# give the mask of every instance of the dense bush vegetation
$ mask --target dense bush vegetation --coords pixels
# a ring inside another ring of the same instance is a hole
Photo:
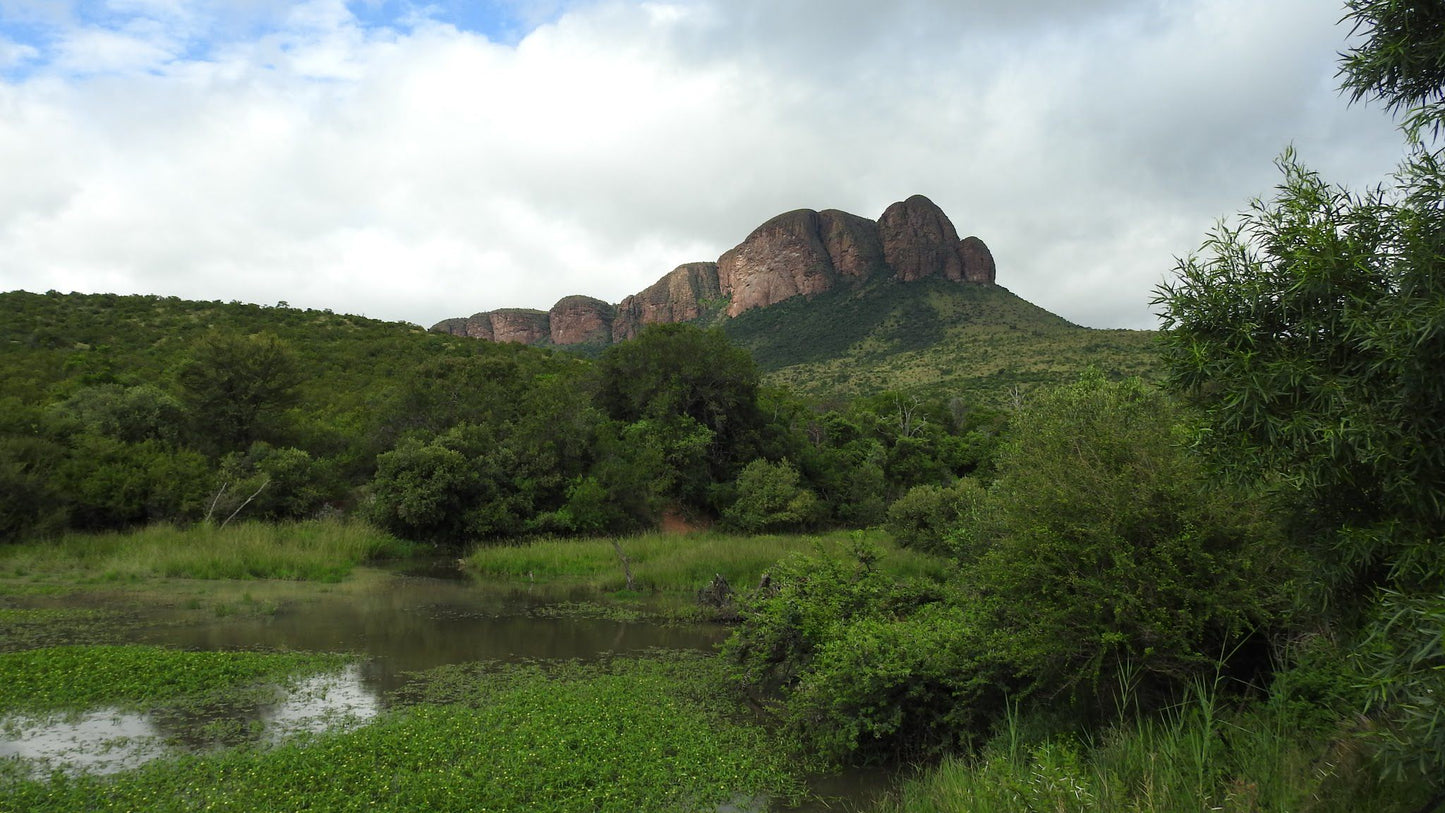
[[[73,530],[100,531],[164,522],[303,519],[330,513],[359,513],[403,538],[453,545],[538,534],[591,534],[650,528],[667,512],[753,531],[876,524],[892,498],[916,484],[942,484],[987,462],[997,429],[996,413],[889,393],[828,413],[761,385],[757,365],[719,333],[685,325],[658,325],[590,360],[544,350],[430,334],[413,327],[321,312],[143,297],[0,293],[0,482],[9,498],[0,507],[0,539],[13,541]]]
[[[1016,414],[991,487],[916,490],[895,506],[894,516],[913,545],[951,515],[950,533],[935,547],[949,551],[960,567],[946,583],[898,582],[882,575],[865,549],[852,562],[826,558],[793,560],[773,573],[774,589],[753,598],[729,647],[747,684],[783,690],[782,715],[831,759],[866,758],[966,742],[985,735],[1003,712],[1005,695],[1082,721],[1115,712],[1117,688],[1125,684],[1139,701],[1162,705],[1232,652],[1243,671],[1263,665],[1243,662],[1255,652],[1242,644],[1268,628],[1284,608],[1294,571],[1262,509],[1246,493],[1214,480],[1176,440],[1176,413],[1165,395],[1136,381],[1109,382],[1094,374],[1041,398]],[[965,495],[948,507],[919,506],[951,492]]]

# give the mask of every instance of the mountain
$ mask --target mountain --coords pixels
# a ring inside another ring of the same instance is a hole
[[[920,194],[889,206],[877,222],[837,210],[798,210],[778,215],[755,229],[744,241],[714,261],[681,264],[656,283],[614,305],[587,296],[566,296],[549,310],[503,309],[443,320],[433,327],[433,331],[498,341],[550,346],[604,345],[631,338],[647,324],[698,321],[718,322],[799,297],[812,297],[841,288],[854,289],[881,278],[909,282],[938,277],[957,283],[992,285],[996,267],[987,246],[975,236],[960,240],[951,220],[931,201]]]
[[[1113,376],[1155,376],[1158,367],[1151,331],[1085,329],[1021,299],[996,283],[996,265],[988,246],[978,237],[961,238],[945,213],[925,196],[917,195],[889,206],[876,221],[837,210],[795,210],[769,219],[716,261],[682,264],[647,288],[614,305],[592,297],[568,296],[548,310],[502,309],[441,321],[431,331],[490,340],[591,351],[632,338],[648,324],[682,322],[721,327],[734,341],[749,349],[770,381],[814,397],[846,397],[888,390],[943,392],[980,403],[1006,403],[1036,385],[1068,381],[1092,365]]]

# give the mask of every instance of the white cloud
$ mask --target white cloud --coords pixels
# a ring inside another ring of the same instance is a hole
[[[360,24],[339,0],[294,4],[134,1],[110,4],[111,23],[51,17],[54,36],[45,42],[0,37],[0,64],[25,64],[25,76],[0,83],[0,288],[110,290],[324,307],[422,323],[503,306],[546,308],[563,295],[580,292],[617,302],[682,262],[715,258],[768,217],[787,209],[836,207],[874,218],[892,201],[923,192],[993,248],[1002,285],[1077,322],[1100,326],[1151,326],[1149,291],[1214,221],[1274,184],[1273,157],[1291,141],[1329,176],[1359,184],[1389,172],[1400,144],[1383,113],[1346,106],[1333,90],[1339,12],[1310,0],[1192,0],[1164,5],[1150,0],[862,3],[850,0],[527,3],[507,0],[514,19],[536,26],[510,46],[448,24],[444,8],[384,27]]]

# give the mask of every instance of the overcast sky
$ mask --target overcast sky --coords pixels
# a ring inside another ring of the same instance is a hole
[[[574,292],[617,302],[684,262],[715,259],[768,217],[795,208],[837,208],[876,219],[888,204],[919,192],[939,203],[963,235],[979,235],[994,251],[1000,285],[1077,323],[1097,327],[1154,327],[1150,293],[1217,220],[1268,194],[1279,178],[1272,161],[1289,145],[1329,179],[1359,187],[1383,181],[1403,152],[1391,118],[1378,106],[1348,106],[1337,90],[1337,53],[1347,46],[1338,3],[1320,0],[456,0],[427,3],[325,0],[0,0],[0,290],[142,293],[320,308],[422,324],[501,307],[546,307]]]

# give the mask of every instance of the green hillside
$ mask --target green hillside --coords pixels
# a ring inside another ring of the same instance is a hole
[[[1140,376],[1152,380],[1159,370],[1153,331],[1099,330],[1079,327],[996,286],[962,285],[937,278],[904,284],[881,279],[857,288],[841,287],[812,298],[798,297],[769,307],[749,311],[723,325],[730,338],[751,351],[770,381],[814,398],[847,398],[891,389],[954,397],[977,403],[1005,404],[1015,387],[1024,393],[1037,386],[1070,382],[1092,364],[1110,377]]]

